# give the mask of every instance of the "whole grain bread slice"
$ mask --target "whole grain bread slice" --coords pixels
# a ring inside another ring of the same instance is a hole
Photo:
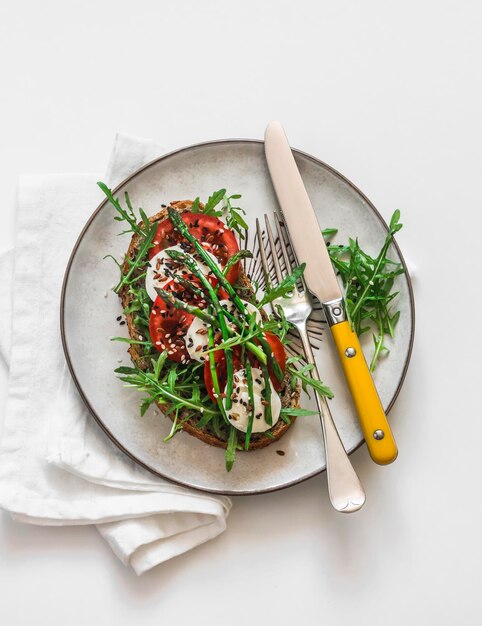
[[[226,437],[215,434],[209,424],[203,428],[196,427],[201,416],[184,419],[181,414],[180,418],[184,431],[210,445],[223,448],[227,448],[227,430]],[[265,447],[278,440],[286,433],[296,418],[292,416],[289,424],[281,419],[266,433],[252,433],[248,450],[253,450]],[[279,393],[282,407],[299,408],[300,387],[291,390],[290,377],[287,372]],[[131,344],[128,350],[132,361],[138,368],[145,370],[149,367],[150,361],[143,356],[141,347],[136,344]],[[246,293],[253,293],[251,282],[242,268],[235,288],[246,298]],[[127,251],[123,270],[127,270],[127,258],[134,259],[139,249],[140,237],[134,233]],[[129,334],[132,339],[137,340],[144,337],[142,330],[135,327],[134,314],[128,313],[126,318]],[[192,200],[170,202],[170,206],[180,213],[191,210],[193,205]],[[132,297],[126,285],[118,292],[124,309],[131,303]],[[166,207],[148,219],[151,223],[166,219],[168,215]],[[164,413],[169,407],[169,403],[156,403],[159,409]],[[200,204],[201,210],[204,205]]]

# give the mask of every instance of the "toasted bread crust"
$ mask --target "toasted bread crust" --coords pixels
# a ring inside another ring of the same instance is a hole
[[[289,424],[280,419],[269,432],[271,436],[261,433],[252,433],[248,450],[253,450],[263,448],[280,439],[295,421],[296,417],[290,417],[291,423]],[[210,445],[223,448],[227,448],[227,442],[213,433],[209,428],[197,428],[197,422],[195,418],[191,418],[183,422],[183,430]],[[289,374],[286,374],[280,394],[281,403],[283,408],[290,407],[297,408],[299,404],[300,390],[298,385],[294,391],[291,390]],[[128,351],[132,360],[138,368],[145,370],[148,366],[148,362],[141,353],[139,347],[135,344],[131,344]],[[134,324],[134,314],[125,314],[130,337],[135,340],[142,336]],[[139,236],[134,233],[125,257],[134,258],[139,248]],[[193,202],[189,200],[171,202],[170,206],[182,213],[191,209]],[[241,268],[238,283],[240,287],[248,290],[252,290],[251,281]],[[118,293],[124,309],[130,304],[131,297],[125,285]],[[167,208],[163,209],[148,219],[151,223],[165,219],[168,215]],[[159,409],[164,412],[169,408],[169,403],[156,403]],[[123,270],[127,269],[127,261],[125,261]]]

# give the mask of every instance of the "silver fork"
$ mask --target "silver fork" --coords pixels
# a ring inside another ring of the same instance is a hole
[[[320,416],[326,455],[326,463],[328,490],[331,503],[337,511],[347,513],[353,512],[361,508],[365,501],[365,492],[342,444],[331,414],[326,398],[322,395],[315,391],[315,396]],[[305,354],[307,363],[313,365],[310,374],[313,379],[319,381],[320,379],[307,332],[307,320],[313,310],[312,299],[303,281],[301,290],[296,286],[289,297],[275,299],[272,304],[279,304],[283,309],[286,319],[295,326],[299,334]],[[283,280],[283,273],[278,259],[275,241],[268,217],[265,214],[266,232],[271,253],[275,272],[278,283]],[[275,225],[287,274],[292,271],[292,267],[283,232],[282,224],[279,215],[275,212]],[[266,279],[270,280],[270,273],[258,218],[256,224],[257,234],[262,266]],[[289,243],[289,233],[285,227],[286,235]],[[273,314],[277,316],[276,309],[273,305]]]

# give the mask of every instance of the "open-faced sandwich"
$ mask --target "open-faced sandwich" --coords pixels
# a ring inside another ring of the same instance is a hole
[[[148,394],[141,402],[141,415],[154,403],[173,423],[168,439],[181,429],[209,444],[226,449],[226,468],[231,470],[236,450],[252,450],[266,446],[279,439],[302,411],[299,407],[299,376],[285,350],[289,325],[282,318],[270,316],[265,307],[274,298],[291,290],[301,273],[299,267],[271,296],[268,290],[261,296],[243,269],[243,261],[253,253],[239,247],[247,229],[240,208],[232,206],[232,201],[240,196],[227,197],[224,189],[214,193],[204,205],[199,199],[172,202],[150,218],[140,209],[138,218],[126,193],[124,208],[105,185],[99,184],[117,211],[115,219],[126,222],[132,237],[125,258],[119,265],[121,276],[115,290],[121,299],[130,338],[117,338],[128,342],[133,367],[119,367],[116,371],[121,380]]]
[[[264,447],[277,440],[287,431],[297,417],[313,413],[299,407],[300,385],[307,392],[311,386],[326,397],[333,397],[330,389],[310,376],[312,365],[304,364],[299,356],[288,357],[286,352],[291,325],[286,320],[281,309],[274,303],[277,316],[269,315],[266,305],[290,293],[303,274],[303,266],[298,267],[272,290],[268,279],[262,292],[243,269],[245,260],[253,255],[247,248],[240,249],[239,242],[246,241],[247,226],[240,208],[232,205],[239,195],[227,196],[225,188],[213,193],[204,205],[199,199],[173,202],[149,218],[141,208],[136,215],[126,192],[124,206],[103,183],[98,183],[117,212],[114,219],[127,225],[121,234],[133,234],[124,260],[116,262],[120,270],[120,279],[114,290],[120,297],[126,319],[116,318],[121,325],[127,324],[129,336],[113,338],[128,343],[133,367],[122,366],[115,370],[121,381],[145,393],[140,408],[142,416],[153,403],[173,422],[167,441],[181,429],[211,445],[226,448],[226,469],[231,470],[237,450],[253,450]],[[372,331],[375,348],[369,368],[373,371],[380,357],[390,352],[384,342],[387,335],[392,338],[400,313],[393,308],[395,279],[405,271],[402,265],[386,256],[393,237],[401,228],[399,210],[391,218],[388,234],[378,255],[374,258],[360,248],[358,240],[350,239],[347,245],[327,245],[332,262],[344,285],[347,310],[352,326],[358,334]],[[327,240],[338,232],[332,228],[322,232]]]

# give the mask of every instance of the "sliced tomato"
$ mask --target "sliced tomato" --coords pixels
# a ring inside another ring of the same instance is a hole
[[[278,362],[284,375],[286,367],[286,353],[282,343],[276,335],[270,333],[266,333],[265,337],[272,350],[273,356]],[[217,376],[220,390],[223,391],[225,387],[227,378],[225,353],[222,349],[214,352],[215,366]],[[209,359],[206,359],[204,366],[204,381],[209,395],[214,402],[216,402]],[[235,348],[232,350],[233,360],[233,370],[235,371],[244,368],[240,358],[240,348]],[[269,373],[271,381],[275,390],[278,391],[282,388],[282,381],[279,381],[269,367]],[[249,359],[252,367],[259,367],[259,362],[252,354],[248,352]]]
[[[275,335],[271,333],[266,333],[265,337],[267,342],[270,346],[274,357],[280,366],[280,367],[284,375],[286,369],[286,353],[283,345],[279,338]],[[270,378],[274,388],[277,392],[281,389],[283,381],[279,381],[274,373],[269,369]]]
[[[191,360],[184,341],[185,335],[194,317],[193,315],[177,309],[171,305],[168,304],[158,296],[155,301],[151,310],[149,322],[149,330],[152,341],[156,350],[163,352],[166,348],[168,351],[168,358],[173,361],[182,362],[184,357],[186,361]],[[187,301],[186,294],[178,283],[171,281],[163,288],[167,291],[171,291],[177,298]],[[202,309],[207,305],[200,301],[189,293],[190,301],[194,306],[198,306]]]
[[[234,233],[220,220],[216,217],[198,213],[184,212],[181,216],[189,231],[203,246],[206,250],[219,259],[221,266],[225,266],[229,258],[240,250]],[[154,246],[149,250],[149,259],[162,250],[187,240],[175,229],[170,219],[165,219],[159,223],[153,242]],[[240,267],[239,261],[229,271],[226,278],[233,285],[239,277]]]

